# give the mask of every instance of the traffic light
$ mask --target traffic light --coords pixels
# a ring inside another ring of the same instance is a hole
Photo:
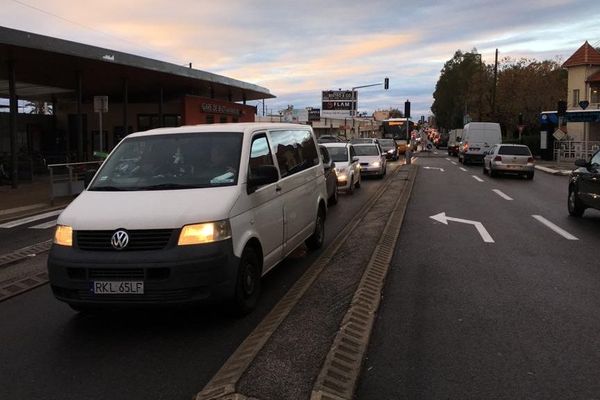
[[[519,113],[518,118],[518,125],[523,125],[523,114],[521,113]]]
[[[389,89],[389,78],[386,77],[384,80],[384,89],[387,90]]]
[[[410,101],[407,100],[405,103],[404,113],[405,117],[406,118],[410,118]]]

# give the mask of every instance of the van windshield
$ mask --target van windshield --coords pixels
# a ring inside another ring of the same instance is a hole
[[[242,138],[242,133],[234,132],[211,132],[206,133],[172,134],[145,136],[126,139],[119,145],[104,163],[88,189],[92,191],[120,191],[165,190],[230,186],[237,184]]]

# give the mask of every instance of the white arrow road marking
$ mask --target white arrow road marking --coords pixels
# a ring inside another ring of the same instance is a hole
[[[468,224],[474,225],[477,230],[485,243],[494,243],[494,241],[490,234],[487,231],[481,222],[451,217],[447,217],[444,212],[428,217],[446,225],[448,225],[448,221],[450,221]]]
[[[492,191],[496,193],[498,195],[506,200],[512,201],[514,199],[512,198],[501,191],[497,189],[493,189]]]
[[[457,165],[457,163],[453,161],[451,161],[451,164],[456,165]]]
[[[551,222],[543,217],[539,215],[532,215],[532,217],[540,222],[555,232],[562,236],[568,240],[579,240],[579,239],[561,228]]]
[[[412,157],[411,159],[411,163],[413,163],[417,161],[418,159],[418,157]]]
[[[451,161],[451,159],[449,158],[444,158],[448,161]]]
[[[51,221],[37,225],[30,227],[30,229],[46,229],[51,228],[55,226],[57,222],[57,220],[51,220]]]
[[[459,168],[459,169],[464,172],[467,172],[468,170],[462,167]]]
[[[46,218],[55,216],[60,214],[64,210],[62,209],[57,210],[36,215],[20,219],[6,223],[0,225],[0,228],[12,228],[21,225],[40,220]]]
[[[479,182],[484,182],[484,180],[474,175],[472,175],[473,178]]]
[[[439,153],[436,151],[434,151],[434,154],[437,155]]]
[[[426,166],[422,168],[427,169],[440,170],[441,172],[445,172],[443,168],[433,167]]]

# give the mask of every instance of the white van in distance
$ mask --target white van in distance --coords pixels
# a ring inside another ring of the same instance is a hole
[[[472,122],[465,125],[463,131],[462,140],[459,147],[458,155],[459,161],[466,165],[471,162],[483,163],[484,152],[488,151],[492,146],[502,143],[501,129],[499,123],[483,122]]]
[[[306,125],[250,123],[233,123],[156,129],[129,135],[112,151],[85,191],[74,200],[59,217],[54,240],[48,259],[49,280],[55,297],[81,312],[109,306],[167,305],[225,300],[240,314],[253,310],[259,298],[261,277],[304,242],[311,248],[318,248],[323,244],[327,197],[323,167],[312,128]]]

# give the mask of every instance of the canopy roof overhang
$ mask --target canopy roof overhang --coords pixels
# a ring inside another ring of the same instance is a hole
[[[567,110],[567,111],[564,117],[566,122],[600,122],[600,109],[589,109],[587,110]],[[557,111],[545,111],[540,114],[540,124],[546,124],[550,123],[554,125],[558,125],[558,116]]]
[[[96,95],[104,95],[117,101],[123,97],[125,81],[127,84],[128,102],[157,100],[161,89],[165,99],[189,94],[236,102],[274,98],[268,89],[256,85],[219,75],[182,66],[130,54],[8,28],[0,27],[0,97],[9,97],[9,62],[14,66],[17,97],[24,99],[49,101],[55,98],[73,97],[78,87],[78,76],[81,76],[82,97],[87,100]]]

